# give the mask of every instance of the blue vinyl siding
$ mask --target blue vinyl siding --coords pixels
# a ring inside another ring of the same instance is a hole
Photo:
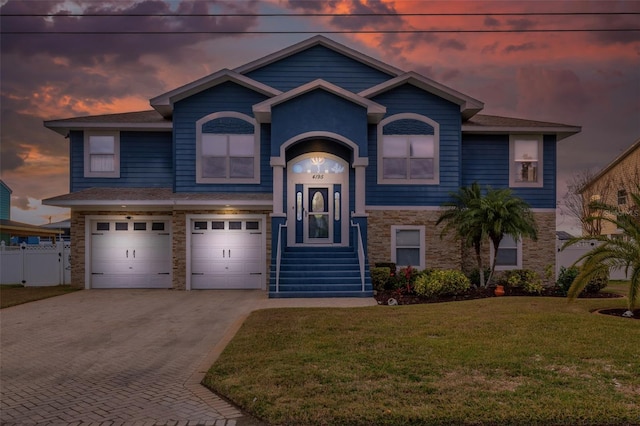
[[[459,106],[408,84],[398,87],[371,99],[387,107],[386,117],[401,113],[416,113],[430,118],[438,123],[440,127],[439,154],[440,185],[399,185],[377,184],[378,165],[377,160],[378,149],[377,142],[377,128],[374,124],[369,126],[369,166],[367,170],[367,189],[366,204],[381,206],[438,206],[449,199],[449,192],[457,190],[460,183],[460,154],[461,122]],[[395,126],[396,130],[404,126]],[[406,124],[403,119],[400,125]]]
[[[272,192],[272,175],[269,163],[270,131],[270,126],[263,125],[260,130],[261,137],[260,184],[196,184],[196,121],[203,117],[216,112],[227,111],[235,111],[253,117],[252,106],[267,99],[266,96],[231,82],[226,82],[196,94],[175,104],[173,119],[174,126],[175,162],[175,192]],[[229,133],[247,133],[243,126],[232,125],[236,120],[222,120],[227,122]]]
[[[317,89],[275,106],[272,109],[272,139],[274,143],[271,149],[271,156],[279,156],[280,145],[296,135],[313,131],[323,131],[336,133],[347,138],[359,146],[361,156],[367,156],[367,113],[365,108],[338,96],[320,89]]]
[[[475,180],[483,186],[488,185],[494,188],[509,188],[509,135],[464,135],[462,149],[462,167],[463,173],[462,186],[470,186]],[[512,188],[514,194],[528,202],[532,208],[556,208],[556,135],[545,135],[543,139],[543,188]]]
[[[173,183],[172,148],[172,137],[171,132],[138,132],[126,131],[120,132],[120,178],[84,178],[84,134],[80,131],[73,131],[70,135],[70,156],[71,168],[70,191],[74,192],[93,187],[171,187]]]
[[[0,183],[0,219],[9,220],[10,218],[10,206],[11,192],[9,188],[4,183]]]
[[[245,74],[251,78],[282,91],[288,91],[316,79],[323,79],[355,93],[359,92],[395,77],[371,67],[325,47],[318,45]]]

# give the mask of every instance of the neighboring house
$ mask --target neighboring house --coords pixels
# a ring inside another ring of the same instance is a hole
[[[556,143],[580,131],[576,126],[478,114],[484,103],[416,73],[403,71],[319,35],[232,70],[224,69],[149,100],[154,110],[47,121],[44,126],[70,138],[70,193],[45,200],[45,204],[71,208],[72,282],[89,287],[153,287],[183,289],[269,289],[270,297],[315,296],[371,296],[369,265],[389,261],[421,268],[461,268],[464,262],[460,242],[441,238],[435,223],[450,193],[474,182],[499,188],[509,187],[532,206],[539,229],[539,241],[505,241],[501,249],[501,268],[531,268],[541,272],[555,261]]]
[[[11,220],[11,215],[10,211],[12,190],[6,183],[0,180],[0,240],[7,245],[13,243],[18,244],[24,242],[30,244],[39,244],[41,237],[54,240],[59,231],[48,229],[44,229],[40,227]]]
[[[621,212],[628,212],[631,202],[628,195],[633,191],[637,192],[640,184],[640,137],[621,154],[599,172],[588,182],[584,186],[581,190],[583,197],[583,202],[588,203],[592,201],[597,201],[618,207]],[[601,235],[606,235],[613,236],[620,235],[621,231],[615,227],[615,225],[607,221],[601,221]],[[591,194],[586,198],[584,194]]]

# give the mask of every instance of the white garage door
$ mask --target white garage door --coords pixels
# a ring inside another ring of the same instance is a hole
[[[265,251],[261,219],[192,219],[191,224],[191,289],[259,289],[263,287],[265,265],[264,256]]]
[[[92,222],[91,249],[91,288],[171,288],[171,244],[170,225],[168,220],[96,220]]]

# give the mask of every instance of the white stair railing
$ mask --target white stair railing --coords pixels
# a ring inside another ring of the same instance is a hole
[[[276,265],[275,290],[277,294],[279,291],[280,263],[281,265],[281,255],[282,249],[281,251],[282,230],[288,226],[286,222],[283,224],[279,224],[278,232],[278,236],[276,252]]]
[[[362,239],[361,230],[359,224],[351,221],[351,226],[356,229],[357,237],[357,244],[358,258],[360,270],[361,286],[363,293],[365,290],[365,259],[363,243]]]

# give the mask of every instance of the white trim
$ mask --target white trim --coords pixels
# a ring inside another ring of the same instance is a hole
[[[196,121],[196,183],[201,184],[260,184],[260,161],[261,157],[260,146],[260,127],[255,119],[243,113],[232,111],[222,111],[207,115]],[[233,178],[229,177],[223,178],[206,178],[202,177],[202,129],[203,125],[212,120],[220,118],[236,118],[250,123],[254,129],[254,152],[253,161],[254,159],[253,170],[254,176],[251,178]]]
[[[43,200],[42,204],[63,207],[106,207],[111,206],[121,208],[124,204],[127,208],[132,206],[155,207],[172,208],[170,207],[209,206],[223,206],[244,207],[257,206],[272,207],[274,200],[252,200],[244,199],[212,200],[176,200],[169,199],[165,200],[79,200],[59,201],[54,204]]]
[[[321,35],[317,35],[306,40],[241,66],[234,69],[234,71],[241,74],[245,74],[300,52],[316,45],[320,45],[385,73],[395,76],[403,73],[404,71],[366,55]]]
[[[321,79],[317,79],[303,85],[254,105],[252,109],[255,117],[261,123],[267,123],[271,122],[271,112],[273,107],[279,104],[284,103],[294,98],[318,89],[321,89],[354,103],[367,109],[368,123],[378,123],[386,113],[386,107],[375,102],[355,94],[336,85]]]
[[[375,211],[401,211],[405,210],[412,211],[439,211],[446,210],[442,207],[438,206],[384,206],[370,205],[366,205],[365,208],[366,210]]]
[[[381,121],[377,127],[377,184],[406,185],[439,185],[440,181],[440,171],[439,167],[440,151],[440,126],[438,122],[426,116],[413,113],[400,113],[388,117]],[[399,120],[413,120],[420,121],[429,125],[434,129],[434,148],[433,169],[434,177],[431,179],[384,179],[382,143],[384,138],[384,126]]]
[[[541,134],[552,134],[556,135],[556,140],[559,141],[581,132],[582,128],[574,126],[563,126],[557,127],[551,126],[547,127],[541,126],[533,126],[529,127],[519,126],[482,126],[475,124],[462,124],[461,130],[463,134],[489,134],[493,135],[500,134],[530,134],[533,132],[538,132]]]
[[[83,148],[84,178],[120,178],[120,131],[83,131]],[[114,171],[102,172],[95,172],[91,171],[91,156],[89,146],[91,136],[110,136],[114,138],[114,151],[113,155],[114,167]]]
[[[484,108],[484,103],[419,74],[415,72],[411,71],[379,84],[363,91],[358,95],[368,98],[374,97],[380,94],[405,84],[411,84],[423,90],[445,99],[460,106],[460,110],[464,119],[470,118]]]
[[[510,135],[509,142],[509,188],[542,188],[544,185],[544,156],[543,158],[544,147],[543,134],[521,134],[517,135]],[[515,144],[516,140],[528,140],[537,142],[538,146],[537,172],[537,180],[533,182],[520,182],[515,179],[516,170],[515,151]]]
[[[270,161],[271,165],[282,165],[286,157],[286,151],[288,148],[301,140],[314,138],[323,139],[333,139],[342,143],[353,150],[354,156],[354,160],[353,167],[357,166],[368,166],[368,157],[360,157],[359,147],[356,143],[341,135],[336,133],[324,131],[310,131],[292,137],[280,145],[280,153],[279,157],[271,157]]]
[[[166,118],[171,116],[173,112],[173,105],[178,101],[210,88],[229,81],[268,96],[274,96],[283,92],[228,69],[223,69],[219,71],[182,86],[151,99],[149,104]]]
[[[397,254],[396,231],[401,230],[418,230],[420,234],[420,244],[419,251],[420,265],[396,265],[402,267],[411,266],[418,269],[422,270],[426,268],[426,256],[425,225],[391,225],[391,239],[390,243],[391,245],[391,261],[397,264]]]
[[[517,240],[516,247],[516,265],[496,265],[495,271],[504,271],[511,270],[522,269],[523,259],[523,244],[521,238]],[[494,247],[492,242],[490,240],[489,248],[490,252],[489,254],[490,260],[490,264],[493,264],[494,254]]]
[[[191,291],[191,268],[192,264],[191,241],[191,222],[198,219],[213,220],[225,220],[229,219],[248,220],[261,220],[261,232],[262,236],[261,249],[261,263],[263,267],[262,273],[261,290],[265,290],[268,275],[267,266],[266,253],[267,235],[266,216],[262,214],[185,214],[185,250],[186,254],[185,283],[185,290]]]
[[[70,131],[81,131],[90,129],[94,131],[104,130],[111,131],[117,130],[120,131],[160,131],[169,132],[173,130],[173,123],[169,121],[165,123],[137,123],[115,122],[110,123],[104,122],[79,122],[69,121],[61,122],[50,121],[44,122],[44,126],[66,137]]]

